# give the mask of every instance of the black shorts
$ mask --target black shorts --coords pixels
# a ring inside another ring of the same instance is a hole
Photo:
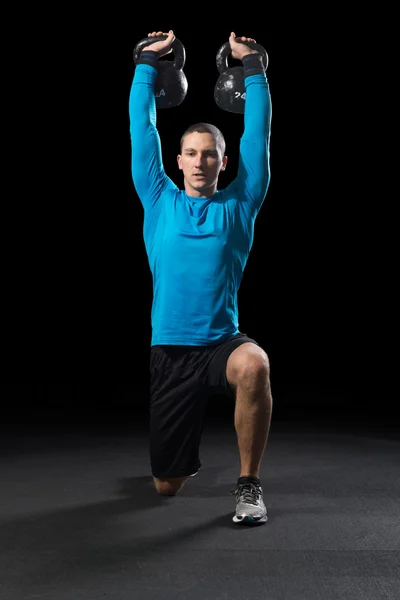
[[[161,478],[188,476],[197,472],[201,465],[199,454],[199,450],[208,400],[213,394],[226,395],[234,399],[234,391],[226,379],[226,365],[229,357],[233,350],[247,341],[260,345],[244,333],[240,333],[230,340],[212,347],[158,345],[151,347],[150,358],[150,422],[149,437],[151,470],[154,477]]]

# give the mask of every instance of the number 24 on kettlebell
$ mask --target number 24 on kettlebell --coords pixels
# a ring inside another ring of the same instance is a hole
[[[244,70],[243,66],[229,67],[228,59],[231,54],[230,42],[226,42],[219,49],[216,56],[216,62],[218,70],[220,74],[214,89],[214,98],[217,105],[222,109],[228,112],[244,114],[244,108],[246,96],[244,81]],[[245,44],[254,49],[262,55],[263,65],[265,71],[268,65],[268,56],[265,49],[261,45],[254,42],[246,42]],[[245,43],[240,40],[238,42]]]

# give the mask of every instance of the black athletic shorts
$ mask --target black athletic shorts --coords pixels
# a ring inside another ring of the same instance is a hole
[[[149,439],[151,468],[153,476],[161,478],[188,476],[197,472],[201,465],[199,454],[200,443],[208,400],[211,395],[218,394],[226,395],[234,400],[234,391],[226,379],[226,365],[229,357],[233,350],[242,344],[248,342],[258,343],[243,332],[227,341],[211,347],[162,345],[151,346],[150,357],[150,418]]]

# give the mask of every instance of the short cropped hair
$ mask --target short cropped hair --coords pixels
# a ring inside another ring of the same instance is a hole
[[[226,156],[225,155],[226,145],[225,139],[221,131],[217,127],[213,125],[208,123],[201,122],[189,126],[183,134],[180,140],[180,151],[182,152],[183,143],[185,138],[187,135],[195,132],[200,133],[209,133],[215,138],[217,146],[221,152],[222,157]]]

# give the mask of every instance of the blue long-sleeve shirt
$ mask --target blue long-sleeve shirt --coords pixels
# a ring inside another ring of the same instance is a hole
[[[147,64],[136,64],[129,101],[132,173],[135,188],[144,210],[143,235],[153,282],[153,297],[151,313],[152,345],[179,345],[210,346],[223,342],[239,333],[238,292],[253,241],[255,220],[267,192],[270,179],[269,151],[271,116],[271,97],[265,72],[245,77],[246,96],[244,118],[244,131],[240,141],[240,151],[237,177],[226,187],[208,198],[191,198],[166,175],[163,165],[160,140],[156,125],[156,106],[154,92],[157,69]]]

